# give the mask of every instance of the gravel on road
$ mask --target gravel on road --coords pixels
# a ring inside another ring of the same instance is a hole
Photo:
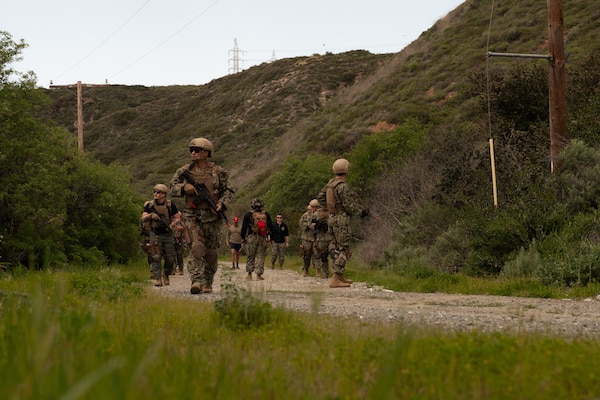
[[[240,264],[240,269],[232,270],[230,264],[220,262],[213,286],[213,293],[196,295],[190,293],[191,283],[187,274],[171,276],[170,285],[152,288],[164,296],[184,298],[200,301],[214,301],[224,297],[222,285],[234,285],[275,306],[280,306],[293,311],[333,315],[369,321],[382,321],[420,327],[434,327],[443,332],[453,331],[506,332],[512,333],[533,332],[570,338],[581,337],[600,338],[600,297],[581,300],[528,298],[500,296],[397,292],[355,281],[350,288],[329,288],[327,279],[315,277],[303,277],[299,270],[283,269],[265,269],[264,281],[246,280],[245,264]]]

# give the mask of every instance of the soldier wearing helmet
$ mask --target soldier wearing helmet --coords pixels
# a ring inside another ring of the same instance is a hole
[[[211,293],[214,276],[217,270],[217,252],[222,240],[222,223],[221,214],[225,211],[233,196],[234,191],[229,181],[229,172],[208,159],[212,157],[214,150],[213,144],[206,138],[201,137],[192,139],[188,146],[190,153],[191,163],[180,167],[175,173],[170,182],[170,192],[173,197],[181,197],[185,199],[185,206],[182,212],[183,220],[188,232],[191,246],[187,262],[188,271],[192,282],[191,289],[191,294]],[[192,183],[205,187],[205,192],[199,193]],[[193,182],[181,176],[184,171],[188,172]]]
[[[169,285],[169,277],[172,273],[175,259],[175,254],[173,230],[174,226],[179,223],[180,215],[175,203],[166,199],[169,190],[165,184],[158,184],[153,187],[153,200],[147,201],[144,206],[141,218],[142,224],[146,224],[148,228],[148,242],[146,247],[149,258],[151,273],[155,286]],[[164,258],[164,273],[162,264]]]
[[[350,163],[345,158],[340,158],[335,161],[332,167],[335,177],[329,181],[321,191],[317,198],[321,206],[329,212],[328,223],[329,229],[333,235],[332,246],[334,251],[333,274],[329,287],[349,287],[353,282],[344,277],[345,266],[351,255],[351,236],[350,220],[352,216],[357,216],[366,217],[369,213],[369,209],[363,209],[359,198],[356,192],[350,188],[346,181],[346,176],[350,167]]]
[[[316,229],[315,221],[313,221],[313,213],[317,211],[320,206],[317,200],[313,199],[308,203],[306,212],[300,217],[299,224],[299,234],[301,242],[300,247],[300,253],[303,259],[303,276],[306,277],[310,276],[309,269],[311,264],[311,260],[313,260],[313,264],[316,269],[315,260],[313,258],[313,249],[316,232],[315,227]]]
[[[332,233],[328,228],[328,220],[329,214],[327,210],[321,207],[320,203],[314,198],[309,204],[313,206],[312,221],[315,225],[315,232],[313,246],[313,260],[316,271],[320,277],[326,279],[330,277],[329,266],[329,257],[330,253],[333,254],[331,244],[333,237]]]
[[[240,252],[242,245],[241,230],[241,226],[239,223],[239,219],[237,216],[233,218],[233,222],[230,226],[228,224],[227,237],[226,239],[229,246],[231,252],[232,262],[232,269],[239,269],[239,262]]]
[[[247,256],[246,272],[248,273],[246,280],[252,280],[252,273],[256,272],[256,280],[264,280],[263,276],[264,272],[264,265],[272,228],[272,223],[270,215],[264,209],[264,203],[258,198],[253,198],[250,203],[252,211],[246,212],[243,218],[241,232],[242,242],[246,250]]]

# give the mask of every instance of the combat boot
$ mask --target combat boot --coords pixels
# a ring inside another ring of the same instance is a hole
[[[351,287],[351,284],[343,281],[341,278],[343,275],[336,273],[334,273],[330,281],[329,286],[331,288]]]
[[[201,292],[201,285],[199,281],[194,281],[192,284],[191,289],[192,290],[190,290],[192,294],[200,294]]]
[[[163,274],[162,280],[163,278],[163,284],[166,286],[170,285],[169,275],[167,274]]]
[[[250,280],[251,282],[252,278],[252,273],[249,272],[246,278],[246,280]]]
[[[154,283],[154,286],[158,287],[163,286],[163,284],[162,279],[158,278],[160,279],[156,279]]]
[[[205,284],[202,288],[202,293],[212,293],[213,289],[212,291],[212,286],[208,284]]]
[[[271,267],[272,270],[276,269],[275,268],[275,264],[276,263],[272,262]]]
[[[181,267],[180,269],[179,267],[178,275],[184,275],[183,267]]]
[[[257,276],[256,280],[264,280],[264,277],[263,279],[262,274],[257,274]]]
[[[304,272],[303,277],[309,277],[309,273],[308,268],[304,268]]]
[[[344,282],[350,284],[354,283],[353,282],[353,281],[348,279],[343,276],[343,275],[344,274],[340,275],[340,279]]]

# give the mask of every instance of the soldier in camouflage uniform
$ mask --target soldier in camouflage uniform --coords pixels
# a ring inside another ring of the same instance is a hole
[[[334,251],[333,274],[329,286],[333,288],[340,287],[349,287],[352,282],[344,277],[345,266],[351,256],[351,237],[350,220],[352,216],[357,216],[366,217],[369,213],[369,209],[362,209],[361,203],[356,192],[350,188],[346,181],[346,175],[348,171],[350,163],[345,159],[337,159],[333,165],[333,171],[336,177],[329,181],[321,191],[317,198],[322,207],[328,211],[329,215],[328,222],[329,230],[333,236]]]
[[[184,275],[184,254],[187,245],[184,239],[184,233],[185,227],[182,223],[178,223],[173,230],[174,239],[175,259],[173,274],[178,273],[178,275]]]
[[[234,191],[229,182],[228,172],[208,159],[213,154],[213,144],[205,138],[195,138],[189,143],[192,164],[181,166],[176,172],[170,182],[172,196],[185,198],[185,207],[182,212],[183,221],[187,228],[191,244],[190,251],[187,261],[187,267],[192,282],[191,289],[191,294],[211,293],[214,276],[217,270],[218,255],[217,250],[221,244],[222,232],[222,222],[218,212],[226,211],[226,206],[232,199]],[[184,179],[181,175],[187,169],[196,183],[203,183],[208,190],[208,195],[218,210],[213,210],[207,200],[199,201],[199,194],[191,183]]]
[[[148,223],[150,226],[148,246],[148,251],[151,256],[151,272],[152,276],[155,281],[155,286],[170,285],[169,277],[172,273],[175,257],[175,251],[173,245],[173,230],[180,220],[180,214],[174,202],[166,199],[168,191],[167,185],[161,184],[156,184],[153,189],[153,200],[147,201],[144,206],[141,218],[142,223]],[[160,273],[163,269],[162,260],[164,260],[164,273]]]
[[[250,203],[252,211],[246,212],[243,218],[241,233],[242,243],[247,252],[247,265],[246,263],[247,280],[252,280],[252,273],[256,272],[256,280],[264,280],[264,264],[270,240],[272,221],[269,213],[264,210],[264,203],[258,198],[253,198]]]
[[[315,225],[315,221],[313,221],[313,212],[318,209],[318,203],[314,198],[307,207],[307,211],[302,215],[299,221],[299,225],[301,244],[300,246],[301,250],[301,255],[303,259],[303,276],[306,277],[310,276],[309,271],[310,266],[313,255],[313,248],[316,236]]]
[[[313,216],[312,220],[315,225],[315,237],[313,247],[313,256],[315,268],[319,276],[325,279],[329,278],[329,262],[328,258],[330,253],[333,253],[333,249],[332,245],[333,235],[328,228],[328,220],[329,214],[325,208],[324,210],[316,199],[313,199],[309,204],[317,209],[313,211]]]

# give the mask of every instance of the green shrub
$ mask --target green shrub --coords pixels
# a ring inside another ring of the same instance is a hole
[[[600,282],[600,246],[596,243],[582,242],[573,249],[569,249],[546,260],[538,271],[537,276],[544,283],[548,285],[575,287]]]
[[[521,247],[517,255],[513,260],[509,260],[504,266],[502,273],[502,276],[509,278],[513,278],[532,277],[536,275],[537,271],[542,268],[542,258],[537,249],[535,240],[534,239],[528,249]]]
[[[216,301],[214,305],[216,311],[215,315],[217,322],[233,330],[243,330],[260,327],[271,323],[273,319],[273,311],[272,307],[268,302],[264,302],[252,296],[252,294],[243,289],[238,288],[234,285],[226,285],[223,287],[224,293],[224,297]]]
[[[461,269],[464,265],[469,246],[469,236],[467,231],[460,224],[456,224],[449,227],[447,230],[437,237],[435,242],[429,250],[429,258],[432,265],[436,265],[440,268],[456,271]]]

